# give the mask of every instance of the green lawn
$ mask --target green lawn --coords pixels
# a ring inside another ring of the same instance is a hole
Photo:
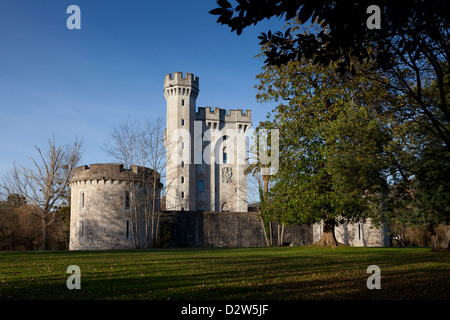
[[[298,247],[243,249],[201,249],[94,251],[27,252],[0,252],[0,299],[18,299],[22,300],[47,299],[202,299],[210,300],[247,299],[281,300],[298,299],[450,299],[450,253],[432,253],[429,248],[363,248],[345,247],[333,249],[306,246]],[[369,276],[366,272],[368,265],[378,265],[381,270],[381,289],[368,290],[366,283]],[[81,270],[81,289],[68,290],[66,283],[69,276],[66,272],[69,265],[78,265]]]

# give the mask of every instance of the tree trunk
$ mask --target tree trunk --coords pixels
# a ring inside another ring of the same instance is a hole
[[[443,245],[441,246],[438,236],[435,231],[433,226],[429,227],[428,226],[428,230],[431,234],[432,250],[433,251],[441,252],[444,251],[450,251],[449,245],[450,239],[450,230],[447,231],[445,239]]]
[[[271,228],[272,223],[270,222],[271,221],[267,222],[267,227],[260,211],[259,214],[260,221],[262,225],[263,230],[266,243],[267,247],[271,247],[273,243],[272,234],[272,226]],[[267,230],[268,229],[270,230]]]
[[[428,227],[428,231],[430,232],[431,236],[432,250],[435,251],[439,251],[440,249],[439,239],[438,236],[435,231],[433,226],[429,226],[431,227]]]
[[[269,180],[270,176],[268,175],[263,175],[264,192],[264,199],[267,200],[268,192],[268,188]]]
[[[450,229],[448,230],[447,230],[446,234],[446,238],[442,247],[443,250],[446,251],[450,251],[449,245],[450,243]]]
[[[48,250],[48,244],[47,227],[47,222],[46,215],[42,220],[42,244],[41,249],[44,250]]]
[[[335,225],[335,220],[333,219],[327,219],[323,221],[323,231],[321,239],[316,243],[317,246],[332,247],[336,247],[342,245],[342,244],[337,241],[335,235],[334,229]]]

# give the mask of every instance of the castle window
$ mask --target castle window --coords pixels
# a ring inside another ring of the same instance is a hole
[[[79,236],[81,239],[84,235],[84,223],[85,222],[81,221],[79,223]]]
[[[181,105],[184,106],[185,104],[185,102],[183,98],[181,101]]]
[[[226,164],[227,162],[227,153],[226,148],[223,148],[223,164]]]
[[[181,197],[183,200],[185,196],[184,192],[181,192]]]
[[[85,198],[85,191],[81,191],[80,193],[79,200],[79,205],[80,209],[82,209],[86,207]]]
[[[130,224],[130,221],[128,220],[126,220],[126,239],[129,239],[129,233],[130,227],[129,229]]]
[[[204,182],[203,180],[199,180],[198,185],[198,192],[204,192]]]
[[[181,162],[181,166],[183,169],[184,165],[184,161]]]
[[[185,122],[185,120],[183,119],[181,119],[181,125],[184,126]]]
[[[181,179],[181,183],[184,183],[184,177],[182,175]]]
[[[125,193],[125,210],[129,210],[130,208],[130,191],[126,190]]]

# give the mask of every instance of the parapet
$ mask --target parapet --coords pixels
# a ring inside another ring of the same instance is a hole
[[[229,111],[225,116],[225,121],[230,122],[242,122],[251,123],[251,110],[248,110],[244,111],[241,109],[238,109],[234,110],[229,110]]]
[[[174,72],[172,77],[172,74],[166,74],[164,82],[164,89],[175,86],[186,86],[194,88],[198,91],[199,89],[199,78],[191,73],[186,73],[186,77],[183,77],[183,73],[181,72]]]
[[[231,123],[236,122],[251,123],[251,110],[247,110],[243,111],[242,109],[231,110],[221,109],[217,107],[212,108],[210,107],[202,108],[204,107],[199,107],[196,115],[196,119],[205,121],[209,120],[226,122]]]
[[[72,172],[72,182],[76,181],[97,180],[121,180],[126,181],[140,179],[144,177],[149,177],[155,174],[160,175],[155,171],[146,167],[132,165],[129,169],[124,168],[124,164],[115,164],[107,163],[105,164],[92,164],[89,166],[85,165],[74,168]]]

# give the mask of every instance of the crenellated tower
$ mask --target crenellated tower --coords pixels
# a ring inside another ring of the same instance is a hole
[[[182,72],[175,72],[173,75],[167,74],[164,81],[164,93],[167,103],[167,123],[166,130],[167,160],[167,179],[166,208],[169,210],[185,210],[192,211],[196,210],[196,201],[195,192],[190,192],[195,189],[196,184],[195,180],[194,150],[193,138],[190,134],[194,129],[194,125],[196,114],[196,101],[199,91],[199,78],[190,73],[186,73],[184,78]]]
[[[244,172],[247,151],[246,136],[251,125],[251,110],[228,110],[217,108],[196,108],[196,101],[199,91],[199,78],[187,72],[185,78],[181,72],[176,72],[172,75],[167,73],[164,82],[164,93],[167,103],[167,123],[165,140],[167,147],[167,179],[166,206],[167,210],[180,211],[224,211],[247,212],[247,178]]]

